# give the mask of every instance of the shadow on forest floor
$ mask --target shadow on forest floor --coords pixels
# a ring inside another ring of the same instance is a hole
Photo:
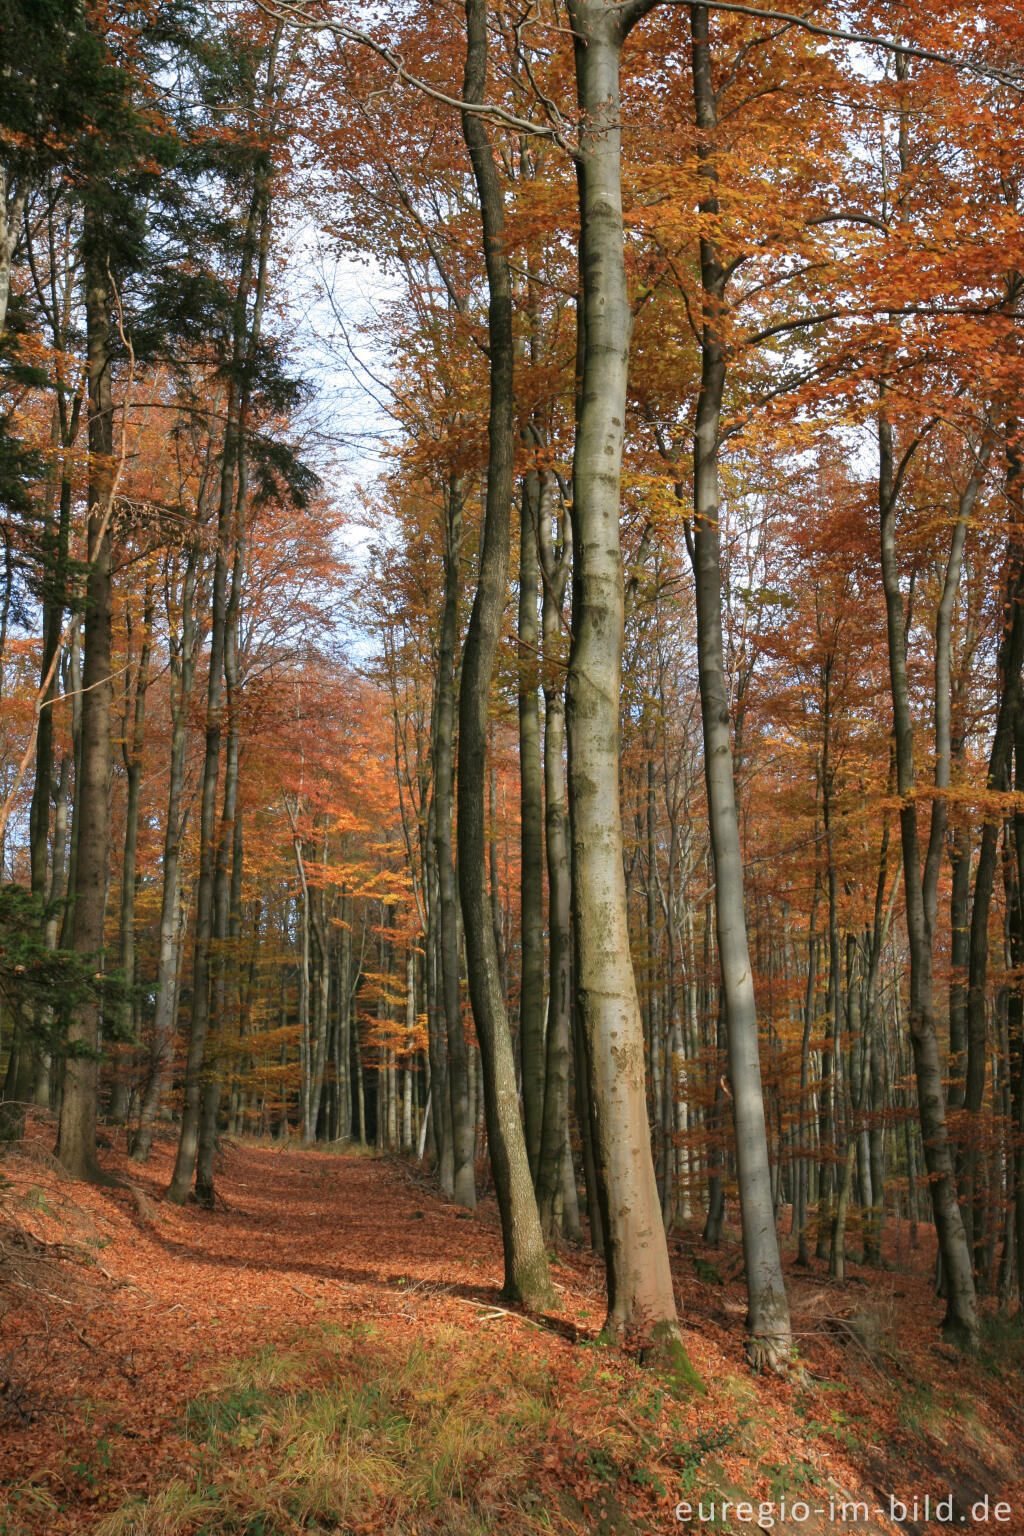
[[[673,1251],[687,1350],[709,1389],[707,1398],[674,1395],[655,1375],[596,1340],[604,1318],[603,1269],[585,1249],[553,1253],[558,1311],[537,1319],[501,1305],[501,1239],[492,1201],[470,1219],[434,1194],[419,1169],[365,1155],[226,1144],[218,1179],[225,1203],[212,1212],[163,1202],[173,1148],[163,1141],[143,1169],[112,1148],[107,1159],[133,1186],[106,1192],[71,1184],[36,1145],[10,1151],[0,1167],[0,1536],[298,1536],[309,1531],[390,1536],[653,1532],[690,1528],[827,1535],[995,1528],[1024,1533],[1023,1421],[1024,1329],[992,1316],[978,1358],[964,1359],[939,1341],[927,1243],[901,1272],[852,1269],[845,1287],[788,1265],[793,1317],[806,1374],[800,1383],[752,1378],[743,1367],[744,1288],[734,1233],[713,1253],[684,1229]],[[865,1519],[838,1519],[844,1505]]]

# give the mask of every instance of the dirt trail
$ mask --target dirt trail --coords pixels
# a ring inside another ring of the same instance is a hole
[[[51,1163],[45,1125],[34,1143],[0,1162],[0,1491],[0,1536],[54,1536],[91,1531],[130,1494],[141,1498],[209,1469],[188,1432],[188,1414],[218,1392],[239,1363],[307,1350],[312,1372],[358,1337],[374,1337],[373,1349],[345,1356],[351,1374],[370,1356],[400,1362],[439,1339],[435,1376],[475,1371],[482,1379],[476,1413],[499,1415],[524,1381],[536,1398],[515,1420],[522,1481],[543,1493],[545,1517],[559,1530],[669,1530],[679,1499],[747,1496],[774,1504],[777,1533],[841,1530],[835,1519],[782,1520],[778,1505],[804,1496],[812,1510],[848,1497],[882,1508],[888,1495],[957,1493],[954,1527],[975,1497],[1010,1500],[1015,1517],[999,1527],[1024,1536],[1019,1376],[1003,1372],[998,1361],[964,1362],[938,1344],[924,1260],[917,1274],[854,1273],[845,1291],[794,1271],[790,1290],[809,1374],[803,1385],[751,1380],[742,1366],[743,1289],[735,1245],[699,1264],[695,1240],[677,1242],[676,1264],[689,1351],[710,1392],[683,1403],[667,1400],[631,1361],[593,1345],[603,1319],[603,1269],[589,1251],[561,1251],[554,1267],[559,1313],[538,1323],[500,1309],[501,1236],[492,1200],[469,1218],[441,1200],[417,1167],[353,1152],[339,1154],[228,1142],[221,1153],[215,1212],[165,1203],[173,1148],[160,1141],[148,1166],[136,1169],[116,1147],[105,1161],[133,1186],[111,1191],[70,1184]],[[430,1517],[408,1525],[397,1512],[387,1530],[421,1532],[488,1529]],[[429,1382],[404,1387],[410,1421],[432,1412]],[[539,1530],[503,1484],[508,1529]],[[166,1531],[244,1530],[244,1526],[178,1523]],[[931,1536],[941,1525],[909,1520],[899,1528]],[[217,1454],[254,1455],[243,1436]],[[860,1533],[898,1528],[875,1513]],[[349,1525],[292,1525],[291,1530],[362,1530]],[[867,1330],[842,1325],[850,1313],[874,1320]],[[263,1536],[279,1536],[278,1528],[249,1524]]]

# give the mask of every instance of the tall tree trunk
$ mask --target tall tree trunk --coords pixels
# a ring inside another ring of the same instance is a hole
[[[56,526],[45,529],[43,543],[48,566],[43,592],[43,645],[40,679],[46,686],[37,726],[35,777],[30,813],[30,876],[32,891],[44,900],[47,892],[47,863],[50,807],[53,787],[54,730],[53,707],[61,688],[55,653],[61,642],[67,596],[66,585],[73,495],[71,449],[77,430],[80,397],[76,397],[69,423],[67,410],[53,410],[61,425],[62,468]]]
[[[121,1009],[121,1040],[130,1038],[133,1030],[135,1010],[135,917],[137,874],[137,852],[142,783],[142,758],[145,741],[146,708],[153,634],[154,594],[152,577],[147,573],[144,588],[142,633],[129,732],[129,700],[126,695],[122,753],[126,777],[125,837],[122,870],[119,932],[119,964],[126,993]],[[113,1121],[122,1121],[127,1117],[128,1102],[127,1059],[122,1045],[115,1058],[115,1078],[112,1088],[109,1116]],[[128,618],[128,644],[131,645],[130,608]]]
[[[706,1129],[710,1144],[708,1158],[708,1204],[701,1240],[710,1246],[716,1246],[720,1243],[726,1216],[725,1179],[727,1161],[725,1124],[727,1115],[724,1070],[726,1064],[727,1048],[723,997],[720,985],[716,990],[717,1001],[713,1057],[714,1067],[713,1096],[706,1123]],[[710,917],[705,919],[710,931]]]
[[[543,572],[542,630],[543,634],[545,721],[544,740],[545,818],[548,889],[549,972],[543,1113],[537,1189],[542,1228],[547,1236],[554,1236],[560,1206],[564,1236],[578,1237],[578,1214],[565,1207],[565,1156],[572,1171],[568,1116],[571,1049],[571,884],[564,767],[564,678],[561,633],[562,608],[571,559],[571,531],[567,519],[563,518],[564,539],[557,554],[552,541],[551,475],[544,476],[539,499],[537,532]]]
[[[208,1031],[210,1018],[211,946],[213,937],[217,818],[217,797],[223,724],[223,668],[227,607],[228,546],[230,537],[238,446],[237,396],[233,384],[229,392],[223,450],[217,542],[213,577],[205,739],[200,808],[200,856],[193,948],[192,999],[188,1049],[186,1058],[184,1102],[176,1160],[167,1197],[173,1202],[183,1204],[190,1194],[197,1155]]]
[[[822,819],[825,838],[828,939],[828,975],[826,999],[827,1034],[821,1052],[821,1085],[819,1093],[820,1158],[819,1169],[816,1257],[829,1259],[834,1216],[833,1204],[838,1182],[846,1169],[839,1166],[839,1120],[840,1086],[839,1082],[840,957],[840,940],[838,920],[838,886],[832,823],[832,808],[835,770],[832,764],[832,729],[831,684],[835,653],[829,652],[822,667],[822,734],[821,779]]]
[[[447,1078],[450,1112],[453,1194],[456,1203],[470,1210],[476,1206],[473,1148],[473,1128],[469,1102],[468,1054],[461,1010],[459,953],[459,912],[452,844],[454,774],[455,670],[460,582],[463,492],[460,483],[454,476],[445,487],[444,600],[439,642],[433,752],[433,842],[437,873],[438,899],[437,908],[441,990],[447,1041]],[[438,1087],[443,1080],[439,1073],[434,1077]],[[435,1125],[441,1121],[435,1110]]]
[[[302,834],[298,823],[299,808],[298,797],[295,809],[285,800],[291,827],[294,859],[299,881],[298,903],[300,940],[297,964],[300,1078],[300,1133],[303,1146],[312,1146],[315,1140],[315,1116],[313,1108],[315,1067],[314,1024],[311,1005],[312,993],[310,970],[311,955],[312,899],[307,877]]]
[[[870,1170],[867,1163],[863,1116],[870,1073],[871,1040],[865,1023],[862,1006],[862,979],[858,972],[857,942],[854,934],[848,934],[846,942],[847,998],[847,1033],[850,1043],[850,1116],[845,1154],[840,1164],[829,1256],[829,1277],[839,1282],[845,1281],[847,1216],[853,1187],[855,1169],[859,1169],[863,1187],[869,1192],[864,1205],[870,1205]]]
[[[498,826],[498,775],[492,749],[487,755],[488,810],[487,815],[487,841],[491,914],[495,950],[502,994],[507,1011],[508,990],[507,955],[504,932],[505,924],[500,872]],[[493,750],[493,728],[489,734]]]
[[[340,913],[341,923],[340,941],[338,946],[337,1019],[335,1070],[338,1116],[334,1133],[336,1138],[342,1141],[350,1140],[352,1127],[351,1046],[351,1009],[355,980],[353,975],[352,900],[342,893]]]
[[[519,577],[517,698],[519,731],[521,880],[520,1005],[520,1042],[526,1145],[532,1176],[538,1185],[545,1086],[545,1029],[543,907],[544,832],[538,684],[539,672],[539,632],[537,608],[540,476],[533,467],[524,476],[521,501]]]
[[[425,983],[428,1023],[428,1054],[434,1107],[431,1115],[432,1137],[436,1153],[435,1171],[442,1193],[450,1199],[454,1194],[454,1164],[451,1102],[448,1081],[448,1053],[442,979],[440,900],[432,823],[431,833],[426,842],[424,883],[427,918],[427,946]],[[468,1062],[464,1097],[468,1129],[466,1133],[472,1155],[474,1131],[469,1106]],[[455,983],[459,984],[458,949],[456,943],[455,964]],[[435,817],[436,807],[432,797],[428,821]]]
[[[69,409],[64,389],[59,383],[53,411],[52,446],[61,450],[56,520],[44,527],[42,538],[44,573],[42,593],[43,647],[40,666],[41,706],[39,710],[35,746],[35,773],[29,820],[30,885],[34,895],[49,905],[65,898],[63,874],[66,854],[68,796],[70,787],[67,756],[62,757],[59,781],[55,784],[54,743],[55,739],[54,708],[60,692],[59,650],[66,636],[62,625],[68,600],[68,567],[73,489],[73,447],[79,427],[82,392],[78,390]],[[50,1106],[52,1057],[36,1042],[33,1049],[35,1076],[33,1099],[39,1106]],[[44,923],[44,941],[50,950],[56,948],[59,923],[51,910]],[[55,344],[63,351],[65,331],[54,325]],[[51,802],[55,808],[51,861],[50,826]]]
[[[405,1057],[403,1065],[402,1108],[402,1151],[407,1153],[414,1149],[413,1115],[413,1087],[416,1068],[415,1036],[416,1016],[416,953],[413,945],[409,944],[406,951],[406,991],[405,1008],[406,1026]]]
[[[952,1109],[963,1108],[967,1059],[967,976],[970,957],[970,885],[972,869],[972,850],[969,828],[957,827],[950,846],[951,875],[950,908],[951,947],[951,973],[949,993],[949,1041],[947,1106]]]
[[[879,501],[881,566],[886,603],[890,682],[893,713],[910,971],[908,1024],[915,1063],[920,1121],[937,1234],[947,1287],[947,1309],[943,1331],[970,1345],[977,1337],[978,1323],[971,1255],[957,1198],[936,1027],[933,976],[933,942],[938,869],[945,827],[945,793],[948,787],[949,754],[948,728],[943,739],[943,713],[948,707],[948,623],[959,574],[967,515],[960,517],[950,554],[936,631],[936,746],[935,793],[926,865],[922,868],[916,801],[911,797],[915,786],[914,737],[907,671],[905,622],[895,538],[896,503],[906,454],[898,471],[894,463],[893,432],[886,413],[884,384],[879,409]]]
[[[210,648],[200,826],[200,858],[194,938],[192,1006],[183,1111],[178,1150],[167,1198],[179,1204],[187,1200],[198,1155],[203,1091],[208,1075],[207,1050],[211,1001],[211,948],[215,918],[217,847],[217,796],[224,723],[224,661],[229,625],[228,556],[241,550],[245,511],[246,444],[254,357],[260,339],[266,291],[271,223],[272,160],[269,146],[262,147],[257,161],[240,256],[239,282],[233,308],[231,349],[232,369],[226,405],[211,612]],[[282,27],[279,22],[270,45],[261,103],[269,132],[277,93],[277,56]]]
[[[893,431],[886,407],[887,381],[883,370],[878,386],[879,502],[880,563],[886,604],[888,653],[893,722],[910,970],[908,1024],[914,1060],[921,1131],[947,1299],[944,1331],[960,1342],[973,1345],[979,1328],[970,1247],[957,1197],[936,1026],[933,970],[938,881],[947,825],[951,759],[951,626],[968,522],[990,451],[984,444],[959,504],[935,622],[934,691],[935,785],[927,846],[922,860],[915,787],[914,729],[907,670],[907,627],[899,578],[895,520],[900,488],[921,438],[912,438],[897,464]],[[902,106],[897,119],[897,152],[901,177],[910,175],[910,119]],[[899,52],[895,62],[897,80],[906,81],[910,62]]]
[[[602,1202],[595,1151],[594,1120],[590,1095],[586,1048],[578,1002],[570,986],[572,1013],[573,1045],[575,1064],[575,1096],[577,1119],[580,1130],[582,1156],[591,1247],[601,1258],[605,1256],[604,1222],[602,1212]]]
[[[12,258],[20,237],[22,217],[28,190],[27,182],[15,183],[13,187],[9,186],[6,167],[0,163],[0,337],[4,332],[10,292]]]
[[[873,921],[869,944],[863,991],[863,1024],[867,1054],[867,1071],[870,1083],[864,1085],[865,1103],[870,1089],[871,1126],[868,1133],[871,1194],[871,1208],[865,1219],[864,1246],[866,1264],[880,1265],[882,1261],[882,1231],[885,1208],[885,1161],[882,1120],[884,1105],[883,1059],[885,1046],[879,1018],[878,995],[882,950],[891,911],[886,917],[886,891],[890,830],[886,820],[881,839]]]
[[[325,889],[322,883],[320,888],[314,895],[311,911],[316,958],[314,977],[314,1014],[312,1080],[310,1119],[314,1142],[320,1120],[326,1077],[329,1025],[331,959],[330,948],[330,926],[327,918]],[[324,828],[323,865],[326,865],[328,830]]]
[[[694,451],[694,509],[691,551],[696,593],[698,666],[704,745],[704,758],[715,881],[716,928],[720,960],[736,1140],[736,1153],[748,1301],[748,1356],[753,1364],[785,1372],[792,1359],[792,1336],[774,1216],[759,1054],[756,1006],[745,916],[742,857],[734,782],[730,716],[722,628],[718,466],[720,418],[726,367],[719,325],[727,275],[706,227],[699,242],[704,300],[701,383],[697,406]],[[714,167],[717,112],[711,74],[707,8],[691,7],[695,109],[704,187],[700,210],[707,219],[718,214]]]
[[[986,1073],[987,1046],[989,925],[1002,817],[998,811],[985,814],[977,863],[968,944],[968,973],[966,1007],[966,1057],[961,1101],[966,1112],[965,1130],[959,1158],[960,1192],[977,1268],[982,1258],[980,1221],[975,1231],[975,1178],[982,1137],[981,1125]],[[1002,633],[998,654],[999,699],[995,729],[990,750],[986,786],[989,791],[1004,792],[1010,788],[1015,736],[1023,714],[1022,667],[1024,660],[1024,508],[1021,501],[1024,487],[1019,449],[1008,445],[1005,484],[1010,526],[1007,547]]]
[[[573,631],[566,696],[574,927],[574,972],[590,1093],[593,1148],[604,1237],[608,1292],[607,1332],[618,1337],[638,1329],[654,1352],[666,1356],[671,1368],[693,1377],[680,1337],[647,1123],[643,1029],[629,946],[619,785],[620,703],[624,616],[623,575],[619,532],[620,484],[631,317],[625,274],[621,192],[620,59],[625,36],[649,5],[608,6],[595,0],[569,0],[581,131],[577,175],[580,201],[584,355],[573,467]]]
[[[241,924],[242,831],[238,803],[240,767],[240,675],[238,650],[241,596],[245,565],[245,524],[247,493],[247,463],[245,453],[245,416],[241,420],[233,534],[234,549],[231,586],[225,618],[224,666],[228,730],[224,769],[224,793],[214,875],[213,934],[217,945],[213,1029],[207,1038],[196,1163],[195,1193],[198,1202],[212,1210],[214,1203],[214,1160],[217,1124],[229,1038],[230,1020],[233,1010],[229,1000],[238,966],[237,940]]]
[[[169,1070],[175,1034],[178,971],[181,948],[181,927],[179,919],[181,849],[188,813],[184,803],[189,716],[195,677],[196,658],[195,589],[201,555],[198,540],[188,546],[178,605],[172,597],[173,576],[167,575],[167,604],[169,628],[173,629],[175,605],[181,636],[171,641],[171,738],[162,871],[163,877],[158,935],[156,994],[150,1067],[142,1099],[138,1129],[132,1151],[133,1160],[144,1163],[150,1155],[155,1119]]]
[[[798,1244],[797,1262],[802,1266],[809,1265],[808,1228],[808,1214],[810,1187],[810,1143],[811,1135],[810,1072],[810,1047],[814,1018],[817,983],[817,961],[818,939],[816,925],[821,886],[820,868],[816,872],[808,928],[808,952],[801,1039],[799,1121],[800,1152],[794,1220]],[[815,822],[815,833],[819,825]]]
[[[1007,1061],[1011,1110],[1010,1121],[1010,1154],[1009,1158],[1018,1302],[1024,1304],[1024,985],[1021,980],[1024,963],[1024,814],[1018,810],[1013,817],[1014,864],[1006,871],[1007,906],[1007,924],[1010,958],[1017,975],[1010,987],[1007,1002]],[[1024,722],[1018,717],[1015,748],[1015,785],[1018,795],[1024,792]]]
[[[646,1016],[645,1020],[648,1058],[650,1063],[650,1097],[653,1102],[654,1140],[659,1150],[659,1186],[663,1217],[667,1209],[666,1135],[662,1051],[660,965],[657,911],[658,864],[654,767],[654,732],[646,743],[646,824],[641,827],[638,814],[638,843],[646,842]]]
[[[88,562],[82,675],[81,734],[75,797],[75,867],[72,887],[72,949],[101,965],[108,880],[108,784],[111,765],[110,713],[111,703],[112,553],[111,517],[114,492],[111,311],[113,304],[104,237],[93,216],[87,213],[84,240],[84,272],[87,349],[89,467],[87,537]],[[69,1022],[56,1154],[63,1167],[75,1177],[98,1182],[104,1178],[95,1155],[98,1106],[100,1012],[98,1000],[82,1003]]]
[[[489,296],[488,324],[490,379],[487,485],[477,587],[464,647],[459,705],[458,794],[458,873],[464,923],[471,999],[483,1064],[488,1143],[502,1223],[506,1296],[535,1309],[552,1304],[553,1294],[519,1112],[514,1056],[488,899],[485,806],[488,710],[491,680],[506,593],[515,443],[511,282],[505,240],[503,193],[484,123],[472,110],[463,110],[462,121],[480,203]],[[484,101],[487,72],[487,10],[485,0],[466,0],[467,48],[463,98],[470,106]]]

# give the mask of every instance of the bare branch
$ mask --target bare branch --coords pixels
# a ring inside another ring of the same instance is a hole
[[[290,0],[257,0],[258,7],[271,18],[282,24],[290,24],[307,31],[330,32],[343,43],[354,43],[366,48],[388,65],[397,80],[418,90],[429,98],[460,112],[468,111],[475,115],[519,133],[549,139],[566,149],[572,149],[554,126],[541,124],[520,116],[492,103],[466,104],[462,98],[450,95],[410,70],[401,55],[368,32],[343,21],[333,20],[327,15],[317,16],[313,10]]]
[[[701,7],[707,10],[747,16],[757,19],[787,23],[811,35],[878,48],[894,54],[940,64],[993,81],[1018,92],[1024,91],[1024,82],[1009,71],[999,67],[886,37],[823,25],[798,15],[774,9],[736,3],[726,0],[709,0]],[[659,3],[674,5],[691,4],[693,0],[655,0]]]

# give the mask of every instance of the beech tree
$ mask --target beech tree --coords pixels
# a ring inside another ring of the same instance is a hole
[[[472,109],[485,100],[487,77],[487,11],[483,0],[466,0],[467,48],[463,95],[463,126],[479,197],[489,298],[488,317],[489,408],[486,492],[477,586],[463,650],[459,710],[458,853],[461,904],[465,923],[470,990],[483,1059],[489,1145],[501,1213],[506,1270],[505,1295],[536,1309],[550,1304],[553,1296],[519,1108],[514,1063],[488,900],[484,802],[486,771],[488,693],[504,603],[509,561],[510,513],[514,482],[514,356],[511,279],[505,241],[504,198],[484,124]]]
[[[581,131],[578,159],[583,348],[579,414],[573,460],[573,615],[566,702],[574,912],[574,978],[584,1035],[608,1279],[608,1330],[616,1335],[635,1328],[650,1330],[655,1346],[685,1365],[647,1128],[642,1025],[629,949],[619,799],[619,723],[624,599],[619,534],[621,465],[631,321],[624,264],[621,193],[620,58],[627,35],[652,6],[638,2],[615,8],[579,1],[570,5]]]
[[[520,12],[474,0],[455,10],[241,5],[200,20],[190,8],[46,5],[54,36],[13,0],[1,12],[24,37],[24,61],[3,82],[0,206],[0,796],[0,1054],[5,1137],[52,1115],[67,1170],[97,1179],[96,1124],[105,1120],[140,1162],[177,1149],[170,1198],[215,1206],[218,1138],[254,1134],[309,1146],[347,1140],[420,1163],[468,1216],[492,1183],[501,1215],[507,1299],[538,1311],[557,1307],[548,1249],[587,1239],[607,1265],[606,1333],[691,1386],[673,1284],[672,1239],[744,1244],[749,1363],[785,1374],[794,1362],[782,1257],[840,1284],[934,1221],[947,1333],[970,1347],[985,1290],[1020,1295],[1022,1188],[1020,677],[1019,271],[1024,270],[1012,18],[911,7],[889,37],[869,14],[814,18],[771,8],[590,0]],[[335,420],[324,355],[302,372],[311,332],[372,393],[381,422]],[[347,313],[357,262],[374,297]],[[81,62],[82,97],[58,89],[72,58]]]

